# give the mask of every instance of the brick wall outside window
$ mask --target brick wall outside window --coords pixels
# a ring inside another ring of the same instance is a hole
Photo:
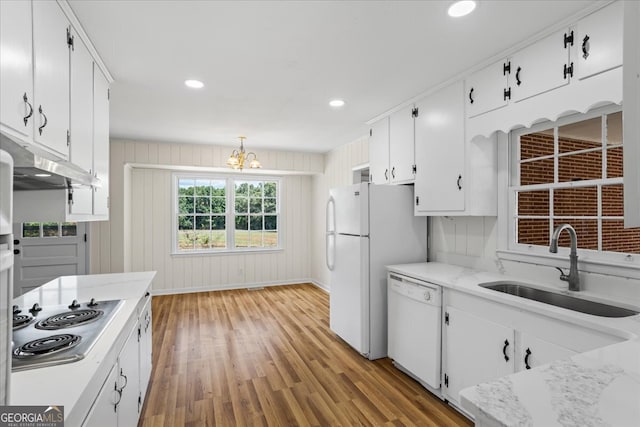
[[[598,229],[600,224],[602,232],[601,251],[631,253],[640,253],[640,229],[623,229],[623,185],[618,183],[608,185],[606,179],[623,177],[623,152],[622,145],[609,144],[603,149],[602,142],[558,137],[558,183],[605,179],[596,185],[584,187],[527,190],[521,187],[517,195],[517,216],[533,216],[542,218],[517,218],[517,242],[523,244],[548,246],[550,239],[550,218],[554,218],[554,227],[565,222],[571,224],[576,230],[579,248],[598,250]],[[548,130],[520,136],[520,186],[554,183],[554,132]],[[562,233],[559,245],[569,247],[568,233]],[[598,195],[599,187],[601,194],[601,217],[598,217]],[[606,173],[603,178],[603,161],[606,156]],[[550,201],[553,201],[553,212],[550,212]],[[581,150],[592,150],[580,153],[575,152]]]

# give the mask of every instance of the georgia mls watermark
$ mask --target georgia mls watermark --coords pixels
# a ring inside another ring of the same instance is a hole
[[[64,427],[64,406],[0,406],[0,427]]]

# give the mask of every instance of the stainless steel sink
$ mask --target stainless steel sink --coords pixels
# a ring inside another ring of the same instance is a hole
[[[481,283],[479,286],[500,292],[568,309],[584,313],[598,316],[615,318],[633,316],[639,312],[628,309],[574,297],[566,295],[539,289],[518,283],[500,282]]]

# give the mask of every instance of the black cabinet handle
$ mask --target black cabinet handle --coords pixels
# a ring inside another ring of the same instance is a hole
[[[518,67],[515,75],[517,87],[521,85],[521,81],[519,76],[521,71],[521,67]]]
[[[20,250],[18,249],[14,249],[13,253],[15,254],[13,255],[18,255],[20,254]]]
[[[122,395],[122,390],[117,388],[117,382],[115,382],[114,387],[115,392],[119,395],[118,399],[114,404],[114,412],[117,412],[117,408],[121,401]]]
[[[389,178],[388,175],[388,169],[389,168],[385,169],[385,179],[387,182]]]
[[[474,102],[473,96],[474,88],[471,88],[469,92],[469,99],[471,104],[475,103]]]
[[[41,104],[39,107],[39,112],[44,118],[44,123],[39,128],[39,134],[42,135],[42,130],[43,132],[44,127],[46,127],[48,120],[45,114],[43,112]]]
[[[590,39],[588,35],[585,35],[585,36],[582,43],[582,49],[583,55],[582,55],[585,60],[587,59],[589,55],[590,45],[589,41]]]
[[[20,240],[16,239],[13,241],[14,245],[18,245],[20,244]]]
[[[462,176],[460,174],[457,179],[457,185],[459,192],[462,188],[461,183]]]
[[[393,179],[394,178],[395,180],[395,165],[392,169],[391,174]]]
[[[28,102],[28,98],[26,92],[25,92],[23,96],[23,100],[25,104],[29,107],[29,110],[28,114],[24,117],[23,116],[24,125],[27,126],[28,120],[33,114],[33,109],[32,105]]]
[[[145,294],[145,297],[149,297],[150,296],[150,292],[147,291]]]
[[[123,374],[123,370],[121,368],[120,373],[120,377],[123,377],[125,381],[125,384],[120,388],[120,392],[122,392],[126,387],[128,383],[128,379],[126,375]]]
[[[531,369],[531,367],[529,364],[529,358],[531,355],[532,354],[529,348],[526,349],[526,354],[524,359],[525,365],[526,370]]]
[[[507,340],[505,340],[503,349],[503,353],[505,361],[508,362],[509,360],[509,358],[506,352],[507,348],[509,345],[509,341]]]

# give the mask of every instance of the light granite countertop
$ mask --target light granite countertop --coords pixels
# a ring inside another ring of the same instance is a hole
[[[11,405],[53,405],[64,406],[65,414],[65,424],[71,426],[80,426],[116,359],[128,333],[137,319],[138,305],[150,288],[155,272],[127,273],[60,277],[25,294],[14,299],[14,303],[22,307],[30,307],[36,302],[42,306],[62,304],[77,299],[78,301],[119,299],[123,302],[86,357],[77,362],[16,372],[12,372],[10,399]]]
[[[460,402],[463,408],[475,417],[476,426],[534,426],[545,427],[560,426],[565,427],[610,426],[615,427],[640,426],[640,315],[623,318],[607,318],[589,315],[493,291],[479,287],[479,283],[495,281],[509,281],[532,282],[526,279],[470,269],[441,263],[421,263],[389,266],[388,270],[491,300],[513,305],[530,311],[618,336],[626,341],[576,355],[571,358],[557,361],[462,390],[460,394]],[[579,292],[576,296],[634,309],[640,311],[640,283],[637,295],[631,295],[623,300],[606,299],[587,292]]]

